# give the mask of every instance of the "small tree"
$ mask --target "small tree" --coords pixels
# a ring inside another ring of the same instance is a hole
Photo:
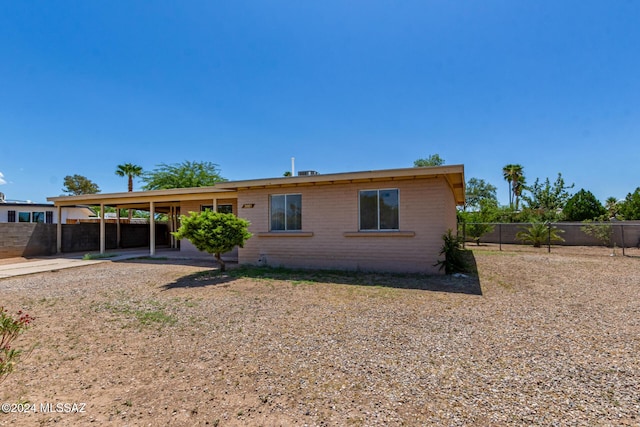
[[[537,177],[534,184],[525,188],[528,194],[523,194],[522,198],[526,203],[528,208],[535,212],[541,219],[554,221],[559,219],[559,212],[561,212],[567,201],[571,196],[567,190],[573,188],[574,184],[567,186],[561,174],[560,172],[552,185],[548,177],[542,185]]]
[[[581,231],[589,235],[598,239],[603,246],[613,246],[613,227],[608,220],[607,215],[603,215],[603,216],[596,218],[597,223],[590,219],[585,220],[582,222],[586,225],[580,227]]]
[[[499,214],[499,209],[495,200],[491,199],[482,199],[478,205],[481,210],[468,212],[467,211],[459,212],[459,217],[465,224],[465,234],[478,245],[480,245],[480,239],[484,234],[492,232],[495,227],[491,222],[495,222]]]
[[[483,179],[471,178],[466,182],[465,197],[465,203],[464,210],[470,209],[474,210],[482,209],[482,203],[493,202],[497,205],[497,198],[496,194],[497,188]]]
[[[420,167],[441,166],[445,164],[444,158],[443,160],[437,153],[431,155],[427,158],[423,159],[423,158],[418,159],[414,161],[414,167]]]
[[[533,223],[528,227],[523,227],[521,231],[516,234],[516,239],[520,240],[524,243],[531,243],[535,248],[540,248],[542,244],[548,241],[553,242],[563,242],[564,240],[559,234],[564,232],[564,230],[557,229],[555,226],[551,226],[545,223],[537,222],[538,223]]]
[[[593,219],[605,214],[606,214],[606,210],[591,192],[581,189],[568,200],[563,210],[563,213],[566,220],[571,221],[583,221],[589,219]]]
[[[84,176],[75,174],[76,175],[68,175],[64,177],[64,188],[61,190],[70,195],[96,194],[100,192],[98,185],[94,183],[90,180]]]
[[[212,186],[219,182],[223,182],[227,180],[221,176],[217,164],[210,162],[194,162],[186,161],[179,164],[161,164],[155,169],[142,175],[142,179],[145,183],[143,190],[150,190]]]
[[[202,212],[190,212],[189,216],[181,216],[181,225],[177,232],[171,233],[178,239],[186,238],[198,249],[214,255],[220,266],[220,271],[225,271],[226,267],[224,262],[221,258],[221,254],[230,251],[236,246],[243,247],[246,240],[253,236],[248,230],[249,222],[232,214],[226,214],[206,210]]]
[[[633,193],[628,193],[624,201],[620,202],[619,212],[624,218],[626,220],[640,220],[640,187],[637,187]]]

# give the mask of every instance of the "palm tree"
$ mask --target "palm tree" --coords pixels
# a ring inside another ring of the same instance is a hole
[[[123,177],[128,176],[128,191],[131,192],[133,191],[133,178],[141,176],[143,171],[142,167],[131,163],[126,163],[118,166],[115,172],[117,176]]]
[[[605,208],[607,209],[609,217],[611,218],[615,218],[617,216],[619,209],[618,201],[617,198],[613,197],[608,197],[606,200],[605,204]]]
[[[515,208],[517,211],[519,199],[524,189],[525,179],[523,173],[523,166],[519,164],[509,164],[504,166],[502,171],[504,179],[509,183],[509,204],[511,208],[514,208],[514,200],[515,202]]]
[[[131,192],[133,191],[133,178],[137,177],[142,175],[143,171],[142,167],[131,163],[126,163],[124,164],[118,165],[116,171],[115,170],[116,175],[123,177],[126,176],[128,177],[128,191]],[[129,222],[131,222],[132,214],[132,210],[128,208],[128,216]]]
[[[543,243],[548,241],[550,243],[555,241],[562,242],[565,240],[559,235],[565,231],[560,229],[559,229],[554,226],[540,222],[536,222],[527,227],[522,227],[520,231],[516,235],[516,240],[520,240],[526,243],[531,243],[534,247],[539,248]]]

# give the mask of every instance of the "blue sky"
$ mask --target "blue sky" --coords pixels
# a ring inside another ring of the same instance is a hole
[[[464,164],[466,176],[482,178],[497,186],[500,202],[507,203],[507,185],[500,172],[507,163],[522,163],[528,182],[562,174],[567,182],[591,191],[603,201],[610,196],[622,198],[640,184],[640,1],[511,1],[477,0],[363,1],[182,1],[36,1],[2,2],[0,12],[0,190],[10,199],[42,201],[62,193],[64,175],[81,174],[96,182],[103,192],[127,191],[126,179],[115,176],[116,165],[131,162],[149,170],[161,163],[209,161],[219,164],[223,176],[231,180],[281,176],[295,156],[297,169],[311,169],[324,173],[410,167],[414,160],[437,152],[449,164]]]

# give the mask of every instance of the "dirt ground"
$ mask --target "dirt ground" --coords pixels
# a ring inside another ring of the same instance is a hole
[[[483,247],[473,250],[478,277],[399,276],[356,273],[267,271],[260,269],[237,269],[223,275],[211,270],[214,264],[202,261],[144,260],[109,263],[0,280],[0,304],[12,311],[23,310],[36,317],[35,325],[15,343],[17,348],[36,347],[0,386],[1,425],[22,426],[55,425],[181,426],[308,425],[480,425],[609,426],[640,424],[640,256],[610,256],[606,248],[588,248],[568,254],[544,249],[522,252]]]

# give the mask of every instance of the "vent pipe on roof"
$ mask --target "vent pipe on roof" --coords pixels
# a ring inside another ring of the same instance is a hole
[[[295,157],[291,157],[291,176],[295,176]]]

